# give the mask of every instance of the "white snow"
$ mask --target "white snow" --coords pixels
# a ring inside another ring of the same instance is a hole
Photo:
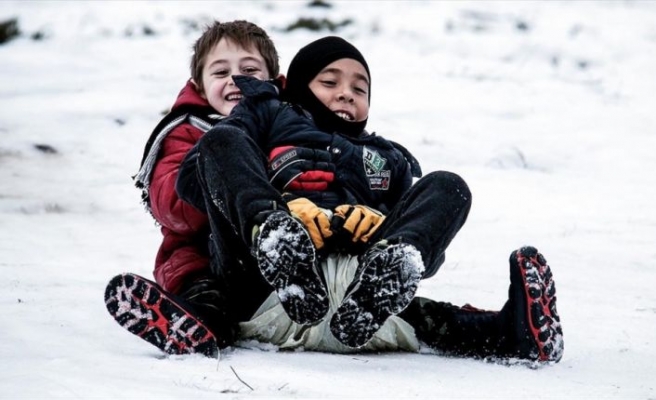
[[[297,297],[302,299],[305,298],[305,294],[304,290],[299,285],[292,284],[278,291],[277,292],[278,296],[282,302],[289,297]]]
[[[23,36],[0,46],[0,358],[0,398],[141,398],[173,399],[234,398],[552,398],[655,399],[656,353],[656,112],[656,1],[499,1],[333,2],[333,8],[308,8],[306,2],[160,1],[128,2],[0,1],[0,21],[17,16]],[[420,161],[425,172],[442,169],[458,173],[469,183],[474,203],[467,223],[450,246],[446,262],[435,277],[421,282],[418,295],[495,310],[507,297],[509,253],[524,244],[534,245],[544,254],[554,272],[566,349],[561,363],[534,370],[429,354],[400,353],[341,355],[306,352],[277,352],[265,345],[228,350],[219,361],[198,356],[168,357],[119,326],[104,309],[103,292],[108,279],[125,270],[150,277],[161,234],[140,203],[140,191],[132,186],[147,137],[187,80],[190,46],[199,34],[193,23],[212,20],[248,19],[265,27],[278,45],[283,71],[299,47],[330,32],[282,31],[301,16],[353,22],[338,31],[362,50],[372,71],[372,106],[368,128],[406,146]],[[50,145],[57,153],[39,152],[35,144]],[[40,32],[43,41],[30,38]]]
[[[415,278],[422,275],[425,269],[424,263],[421,254],[414,246],[410,245],[406,245],[402,244],[402,245],[398,247],[398,251],[403,255],[405,261],[403,265],[403,276],[411,277]]]

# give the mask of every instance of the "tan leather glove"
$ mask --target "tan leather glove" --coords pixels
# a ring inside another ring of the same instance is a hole
[[[330,228],[330,219],[325,210],[321,208],[306,198],[298,198],[288,202],[287,204],[293,216],[302,221],[308,231],[316,249],[321,249],[325,244],[325,240],[334,234]]]
[[[366,243],[385,220],[385,216],[375,209],[362,205],[341,205],[336,208],[333,219],[341,217],[344,221],[341,227],[347,231],[352,235],[352,242],[356,242],[360,241]]]

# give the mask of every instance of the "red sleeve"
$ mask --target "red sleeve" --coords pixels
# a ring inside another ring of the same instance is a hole
[[[207,272],[210,262],[207,254],[207,241],[199,242],[190,242],[189,239],[172,233],[165,233],[166,228],[162,228],[164,238],[156,259],[156,266],[154,272],[155,280],[167,290],[173,293],[178,293],[184,282],[188,281],[189,277],[195,274],[201,274]]]
[[[160,224],[179,234],[189,234],[198,231],[209,224],[205,214],[179,198],[175,190],[175,186],[180,166],[186,154],[202,136],[202,132],[189,124],[182,124],[169,133],[162,143],[162,147],[152,175],[149,193],[153,215]]]

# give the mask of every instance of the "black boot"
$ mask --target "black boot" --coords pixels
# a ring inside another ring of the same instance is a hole
[[[543,256],[535,248],[527,246],[512,252],[510,258],[510,278],[509,299],[500,311],[481,311],[470,306],[458,307],[449,303],[439,302],[424,298],[415,298],[408,308],[398,315],[414,327],[418,339],[424,342],[431,347],[450,354],[480,358],[488,357],[515,358],[541,363],[558,362],[562,358],[564,346],[562,328],[556,306],[556,291],[551,270]]]
[[[500,312],[481,310],[468,305],[460,307],[444,302],[437,302],[423,297],[415,297],[409,307],[398,315],[411,325],[415,330],[417,338],[432,348],[453,355],[480,358],[491,356],[503,356],[507,355],[508,342],[507,335],[503,330],[504,324]]]
[[[282,306],[292,321],[302,325],[312,325],[323,319],[328,311],[329,307],[329,299],[326,287],[320,269],[315,247],[309,234],[302,222],[293,217],[285,211],[270,212],[262,225],[257,228],[254,233],[253,243],[254,251],[260,271],[267,282],[272,286],[279,298]]]
[[[359,265],[353,281],[349,286],[342,302],[331,319],[330,328],[333,336],[343,344],[352,348],[357,348],[366,344],[383,325],[390,316],[398,314],[410,304],[417,290],[424,268],[421,256],[415,247],[409,244],[399,243],[390,244],[383,239],[370,248],[364,255],[359,258]]]
[[[225,345],[224,338],[217,337],[217,333],[222,335],[223,329],[216,319],[209,318],[211,313],[207,312],[201,316],[199,311],[203,308],[198,306],[192,307],[188,301],[165,290],[154,282],[135,274],[125,273],[118,275],[111,279],[106,288],[105,295],[105,302],[108,312],[119,324],[130,332],[169,354],[187,354],[198,353],[210,356],[216,356],[219,347]],[[205,321],[212,323],[217,332],[213,332]]]
[[[211,277],[201,276],[193,279],[183,286],[177,296],[182,304],[193,311],[197,315],[199,320],[215,335],[219,348],[224,348],[233,344],[237,335],[237,325],[229,315],[227,311],[226,302],[225,298],[218,289],[217,281]]]
[[[513,343],[511,351],[511,355],[518,358],[540,362],[558,362],[562,357],[564,349],[563,332],[556,306],[556,289],[551,269],[543,255],[538,252],[534,247],[526,246],[512,252],[510,256],[510,278],[509,299],[504,309],[505,318],[508,326],[512,331]]]

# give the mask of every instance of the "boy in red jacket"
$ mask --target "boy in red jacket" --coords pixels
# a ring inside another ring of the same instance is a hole
[[[229,22],[215,22],[207,28],[193,46],[193,54],[190,65],[191,77],[179,94],[171,110],[156,127],[147,142],[140,170],[135,177],[136,186],[143,190],[142,195],[145,206],[160,226],[163,238],[155,261],[154,276],[157,283],[169,292],[177,295],[202,315],[214,315],[224,312],[214,306],[220,304],[219,293],[210,277],[209,267],[211,258],[208,243],[210,228],[207,215],[180,199],[175,190],[175,184],[181,163],[186,154],[213,125],[229,114],[242,97],[240,91],[232,80],[232,75],[244,75],[263,80],[275,78],[279,75],[278,52],[265,31],[253,23],[238,20]],[[208,327],[224,340],[231,340],[232,332],[228,324],[211,324],[222,317],[208,318]],[[135,326],[133,333],[145,333],[140,326]]]

